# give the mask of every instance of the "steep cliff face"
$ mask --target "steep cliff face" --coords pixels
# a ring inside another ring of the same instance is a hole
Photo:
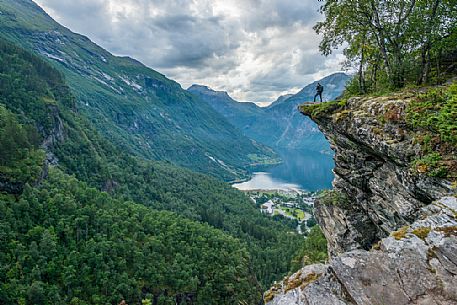
[[[374,98],[353,98],[344,103],[302,107],[302,112],[312,117],[326,136],[335,152],[335,171],[334,190],[345,195],[349,203],[328,204],[317,202],[317,213],[330,244],[330,254],[334,255],[358,248],[369,249],[374,242],[385,237],[397,228],[412,223],[419,215],[420,209],[445,195],[450,191],[450,183],[446,180],[418,173],[412,166],[413,161],[423,154],[421,145],[418,140],[418,131],[408,125],[405,119],[407,108],[415,94]]]
[[[452,183],[452,171],[455,165],[455,146],[433,138],[433,131],[421,129],[411,123],[412,107],[419,93],[411,92],[386,97],[368,98],[353,98],[344,102],[304,105],[300,107],[300,111],[314,120],[329,141],[335,153],[335,171],[334,190],[316,202],[316,217],[328,241],[331,260],[328,265],[317,265],[307,266],[265,294],[266,301],[272,304],[457,304],[457,293],[453,287],[457,287],[457,201]],[[438,151],[432,153],[439,156],[439,161],[428,164],[419,160],[430,155],[429,149]],[[444,171],[435,171],[438,167]]]

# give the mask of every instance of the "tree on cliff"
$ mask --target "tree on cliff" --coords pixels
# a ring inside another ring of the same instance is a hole
[[[324,35],[320,47],[321,52],[328,56],[332,51],[340,46],[345,46],[344,52],[350,64],[358,63],[358,86],[361,93],[365,93],[369,90],[376,90],[378,85],[384,85],[394,88],[402,88],[406,83],[415,82],[419,84],[430,81],[432,63],[438,68],[445,55],[452,54],[457,48],[457,0],[369,0],[321,0],[324,2],[319,11],[325,16],[325,20],[316,24],[314,28],[317,33]],[[435,71],[435,76],[439,76],[439,71]]]

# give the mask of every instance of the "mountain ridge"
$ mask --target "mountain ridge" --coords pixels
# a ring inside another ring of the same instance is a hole
[[[330,151],[327,142],[313,122],[308,119],[303,120],[296,112],[297,106],[305,101],[312,100],[315,92],[316,81],[306,86],[296,94],[289,96],[283,96],[267,107],[260,107],[253,103],[243,103],[235,101],[226,91],[216,91],[205,85],[194,85],[188,88],[187,90],[197,96],[208,104],[221,114],[233,125],[239,128],[243,134],[263,144],[270,146],[278,151],[285,150],[297,150],[302,149],[315,150],[316,152],[325,151]],[[325,86],[324,95],[329,99],[333,99],[341,95],[347,82],[350,77],[343,73],[334,73],[318,81]]]
[[[153,161],[133,155],[102,134],[85,114],[74,106],[77,100],[62,73],[42,58],[0,37],[0,224],[3,232],[0,248],[0,304],[119,304],[124,300],[129,304],[141,304],[143,300],[177,303],[210,304],[259,303],[261,296],[261,285],[268,285],[291,269],[291,261],[299,247],[302,237],[288,233],[295,230],[296,223],[286,220],[279,221],[263,216],[247,196],[221,181],[166,162]]]
[[[36,4],[28,0],[15,1],[0,0],[0,34],[45,58],[65,75],[77,99],[78,111],[83,111],[104,134],[133,154],[151,159],[169,161],[202,172],[209,173],[225,180],[232,180],[242,177],[246,177],[251,168],[260,164],[277,162],[275,153],[267,147],[251,140],[244,136],[218,113],[182,89],[178,83],[151,69],[134,59],[115,56],[90,41],[87,37],[74,33],[57,23]],[[233,147],[234,151],[228,152],[225,147]]]

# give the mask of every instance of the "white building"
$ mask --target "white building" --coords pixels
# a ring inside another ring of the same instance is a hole
[[[274,209],[273,208],[275,204],[274,203],[272,200],[269,200],[269,201],[261,205],[262,212],[272,215],[270,214],[273,214]]]

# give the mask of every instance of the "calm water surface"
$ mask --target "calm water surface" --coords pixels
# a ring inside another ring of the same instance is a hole
[[[334,167],[333,155],[320,153],[309,151],[288,151],[280,153],[284,162],[281,165],[273,167],[262,172],[258,172],[254,174],[251,180],[241,183],[232,185],[241,190],[254,190],[258,189],[269,190],[279,189],[284,190],[299,189],[309,191],[314,191],[331,188],[332,182],[334,176],[332,171]]]

